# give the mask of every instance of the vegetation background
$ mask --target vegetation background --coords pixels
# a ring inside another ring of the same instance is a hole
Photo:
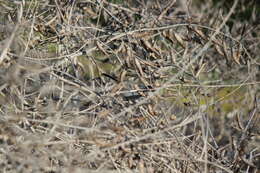
[[[258,0],[234,0],[230,1],[218,0],[20,0],[8,1],[0,0],[0,172],[6,173],[19,172],[33,173],[40,172],[50,173],[69,172],[138,172],[142,173],[177,172],[214,172],[260,173],[260,168],[260,114],[259,109],[260,57],[260,5]]]

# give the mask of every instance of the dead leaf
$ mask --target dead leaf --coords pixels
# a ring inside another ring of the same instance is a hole
[[[142,68],[142,67],[138,59],[137,58],[133,59],[135,60],[135,64],[141,76],[145,76],[143,71]]]
[[[173,35],[176,41],[184,48],[186,48],[186,46],[184,41],[181,35],[177,33],[173,33]]]
[[[237,64],[242,65],[240,63],[240,59],[241,55],[240,46],[237,50],[233,50],[232,48],[232,57]]]

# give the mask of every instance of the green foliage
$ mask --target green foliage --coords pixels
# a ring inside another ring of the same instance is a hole
[[[47,43],[47,48],[48,52],[52,53],[56,53],[58,50],[58,45],[55,43],[49,43],[48,45]]]
[[[250,111],[247,109],[248,110],[243,109],[246,108],[248,103],[245,100],[247,96],[246,95],[246,87],[225,87],[214,89],[210,89],[205,93],[202,92],[198,90],[193,87],[184,87],[180,86],[178,87],[174,87],[166,90],[161,94],[164,95],[174,95],[166,100],[168,100],[168,101],[178,105],[178,106],[183,107],[189,107],[193,108],[198,107],[205,107],[206,109],[205,111],[209,113],[209,115],[215,116],[222,115],[226,115],[231,112],[236,110],[245,111]]]
[[[109,75],[113,75],[120,69],[120,65],[118,64],[114,64],[107,62],[103,62],[94,58],[92,60],[90,57],[82,56],[78,56],[77,59],[78,64],[79,64],[82,71],[82,76],[86,79],[91,79],[99,77],[104,73]]]

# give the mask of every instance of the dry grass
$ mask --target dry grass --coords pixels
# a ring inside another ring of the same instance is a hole
[[[0,1],[0,139],[0,172],[33,172],[57,173],[62,172],[137,172],[144,173],[167,172],[251,172],[258,173],[260,169],[259,92],[260,88],[259,59],[259,30],[260,8],[256,1],[249,2],[234,0],[233,3],[210,1],[172,1],[106,0],[96,1],[84,0],[74,1],[52,0],[28,0],[26,1]]]

